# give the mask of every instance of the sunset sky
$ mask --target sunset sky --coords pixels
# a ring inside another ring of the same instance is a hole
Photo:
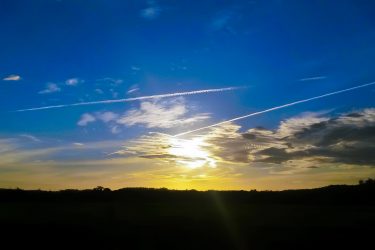
[[[115,0],[34,0],[1,0],[0,5],[0,122],[0,188],[46,189],[91,188],[99,185],[115,189],[125,187],[163,187],[179,189],[273,189],[308,188],[334,184],[353,184],[364,178],[375,177],[375,29],[375,1],[307,1],[271,0],[267,1]],[[342,90],[346,91],[284,107],[280,106]],[[227,121],[256,112],[261,113],[242,119]]]

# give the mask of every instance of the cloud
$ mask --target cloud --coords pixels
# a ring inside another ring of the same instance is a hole
[[[104,94],[104,91],[102,89],[98,88],[97,89],[96,87],[95,92],[99,94]]]
[[[109,77],[107,77],[103,78],[94,80],[98,83],[110,84],[112,86],[117,86],[123,83],[123,80],[121,79],[117,79]]]
[[[38,144],[19,138],[0,138],[0,172],[7,168],[11,168],[11,171],[18,171],[12,167],[16,168],[18,164],[33,165],[38,168],[44,165],[53,166],[55,163],[60,162],[70,164],[67,162],[74,160],[81,159],[101,159],[105,158],[107,152],[113,150],[121,145],[119,141],[110,141],[88,142],[84,143],[78,142],[65,142],[61,141],[57,146],[50,143],[42,142]],[[25,168],[26,176],[27,176],[29,168]],[[80,147],[80,151],[76,150]],[[50,141],[48,138],[46,141]]]
[[[317,123],[323,122],[329,120],[329,119],[330,118],[321,116],[329,112],[326,111],[322,111],[324,112],[305,112],[301,114],[298,116],[282,121],[277,131],[281,138],[282,137],[286,137],[294,134],[299,131],[303,130],[305,128]]]
[[[138,85],[135,84],[131,86],[127,92],[127,94],[129,94],[134,93],[139,91],[139,89]]]
[[[98,119],[104,122],[105,123],[107,123],[111,121],[115,121],[118,117],[119,115],[113,112],[99,112],[95,114],[97,119]]]
[[[160,14],[162,10],[160,6],[154,1],[148,1],[148,7],[145,8],[140,11],[140,16],[144,18],[144,19],[151,20],[156,19]]]
[[[35,142],[40,142],[42,141],[38,138],[34,136],[27,134],[20,134],[22,135],[18,135],[20,136],[31,140]]]
[[[114,125],[110,127],[110,130],[112,134],[117,134],[121,132],[121,128],[120,130],[119,126]]]
[[[324,163],[352,164],[356,165],[375,166],[375,160],[371,152],[375,152],[375,109],[364,109],[364,110],[341,115],[337,117],[318,117],[318,115],[313,119],[311,114],[295,118],[289,119],[281,123],[279,127],[276,131],[267,131],[274,133],[268,139],[268,143],[274,144],[279,146],[271,146],[261,150],[257,150],[256,154],[262,156],[261,162],[284,163],[295,160],[305,160],[315,164]],[[247,133],[253,135],[256,137],[252,130]],[[302,127],[301,124],[307,124]],[[287,125],[287,130],[284,129]]]
[[[142,69],[139,67],[135,66],[131,66],[131,70],[135,71],[139,71]]]
[[[330,117],[324,112],[308,112],[282,121],[276,129],[272,130],[258,127],[250,129],[244,132],[240,132],[241,127],[232,122],[223,124],[209,129],[208,133],[194,136],[189,139],[181,139],[168,135],[157,133],[150,134],[125,144],[123,149],[115,153],[122,155],[136,155],[140,157],[180,162],[185,160],[185,163],[199,161],[197,155],[189,155],[189,152],[194,152],[194,148],[186,146],[192,144],[198,147],[197,151],[204,152],[206,157],[216,162],[245,164],[249,166],[271,168],[273,173],[289,174],[304,171],[310,171],[323,168],[328,169],[375,167],[375,159],[372,154],[375,150],[375,109],[371,108]],[[177,154],[182,150],[185,154]],[[197,140],[200,143],[192,143]]]
[[[8,76],[2,79],[5,81],[17,81],[21,80],[21,77],[18,75],[13,74]]]
[[[118,98],[119,93],[115,91],[115,90],[111,88],[111,89],[108,90],[112,93],[112,97],[116,99],[117,98]]]
[[[77,123],[77,125],[81,126],[85,126],[92,122],[95,122],[96,120],[96,118],[92,115],[88,113],[86,113],[82,115],[80,119]]]
[[[78,78],[70,78],[69,80],[68,78],[65,82],[66,85],[71,86],[75,86],[83,81]]]
[[[201,94],[216,93],[228,91],[232,91],[242,89],[247,87],[226,87],[228,88],[208,89],[198,90],[183,92],[178,92],[163,94],[136,97],[120,99],[114,99],[98,101],[84,102],[69,104],[64,104],[51,106],[47,106],[41,107],[16,110],[16,112],[34,111],[39,110],[51,109],[68,107],[79,106],[89,105],[102,104],[106,104],[124,102],[130,102],[134,101],[143,100],[166,98],[172,97],[192,95]],[[114,96],[118,92],[113,92],[113,88],[112,91]]]
[[[152,6],[154,7],[149,7],[142,10],[141,11],[141,16],[144,18],[149,20],[156,19],[159,15],[161,11],[162,10],[158,7]]]
[[[210,128],[207,133],[192,136],[188,140],[159,133],[151,133],[132,140],[125,141],[121,140],[86,142],[63,142],[54,146],[48,142],[36,143],[19,137],[13,138],[0,138],[0,181],[6,186],[26,188],[52,188],[59,189],[68,187],[85,188],[98,184],[120,189],[125,184],[130,185],[155,187],[166,186],[172,188],[229,189],[245,189],[252,188],[269,189],[304,188],[333,184],[354,183],[359,179],[373,175],[374,133],[375,109],[366,109],[329,117],[327,112],[306,113],[284,120],[274,130],[257,127],[242,132],[241,127],[233,122]],[[114,120],[107,124],[116,124]],[[287,130],[280,128],[287,125]],[[118,184],[114,184],[118,177]],[[116,150],[115,154],[108,155]],[[300,124],[306,124],[305,128]]]
[[[132,88],[128,90],[127,93],[128,94],[129,94],[139,91],[139,88]]]
[[[57,84],[53,83],[47,83],[46,87],[45,89],[38,92],[40,94],[47,94],[51,93],[60,92],[61,90],[61,89]]]
[[[219,12],[215,15],[211,21],[210,25],[210,29],[214,31],[222,31],[227,32],[232,34],[236,34],[236,31],[233,26],[240,18],[240,14],[238,12],[231,10],[227,10]]]
[[[145,135],[135,140],[130,141],[123,146],[123,149],[115,152],[110,155],[134,156],[145,159],[159,160],[165,163],[169,163],[175,166],[186,166],[192,169],[202,167],[216,168],[216,161],[210,154],[206,147],[207,145],[202,138],[197,137],[190,140],[175,138],[162,133],[150,133],[149,135]]]
[[[196,132],[214,127],[216,127],[227,123],[231,123],[235,121],[244,119],[250,117],[263,114],[266,113],[276,110],[281,109],[299,104],[331,96],[343,93],[352,91],[358,89],[374,85],[375,83],[375,82],[370,82],[370,83],[359,85],[349,88],[332,92],[317,96],[301,100],[296,101],[278,106],[274,107],[264,110],[255,112],[245,115],[238,117],[233,118],[228,120],[213,124],[195,129],[180,133],[175,135],[175,137],[178,137],[184,135],[190,134]]]
[[[225,12],[227,13],[222,13],[216,16],[212,21],[211,25],[214,30],[220,30],[226,28],[229,22],[232,17],[232,13],[230,12]]]
[[[299,81],[311,81],[318,80],[322,80],[328,78],[325,76],[314,76],[316,77],[311,77],[299,79]]]
[[[100,121],[104,123],[108,126],[111,133],[113,134],[117,134],[121,132],[121,130],[116,122],[120,115],[116,113],[108,111],[104,112],[97,112],[90,114],[91,113],[86,113],[82,115],[80,119],[77,123],[77,125],[82,126],[86,126],[90,123],[92,123],[96,121]]]
[[[129,110],[122,116],[117,120],[117,123],[127,126],[142,125],[146,126],[148,128],[169,128],[184,125],[188,125],[202,121],[210,118],[210,115],[206,113],[197,114],[193,116],[187,117],[189,112],[189,108],[186,104],[183,98],[177,98],[172,100],[164,101],[156,101],[152,102],[146,101],[141,102],[139,108]]]

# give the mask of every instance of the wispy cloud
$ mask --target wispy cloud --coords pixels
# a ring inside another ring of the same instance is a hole
[[[240,16],[240,14],[239,13],[234,11],[235,10],[226,10],[220,12],[215,15],[211,21],[210,25],[210,29],[214,31],[223,31],[228,32],[233,34],[237,34],[233,26]]]
[[[80,119],[77,123],[77,125],[81,126],[85,126],[92,122],[96,121],[96,118],[92,115],[88,113],[86,113],[82,115]]]
[[[112,134],[117,134],[121,132],[122,131],[119,127],[119,126],[114,125],[110,127],[110,130]]]
[[[134,84],[136,85],[132,85],[127,92],[127,94],[135,93],[135,92],[139,91],[139,89],[138,85]]]
[[[153,95],[137,97],[121,99],[116,99],[99,101],[85,102],[76,103],[70,104],[65,104],[57,105],[32,108],[16,110],[15,112],[19,112],[32,111],[50,109],[70,107],[79,106],[89,105],[102,104],[118,103],[123,102],[128,102],[142,100],[156,99],[174,97],[192,95],[200,94],[204,94],[220,92],[237,90],[245,88],[246,87],[229,87],[227,88],[209,89],[199,90],[184,92],[178,92],[165,94]]]
[[[139,67],[135,66],[131,66],[131,70],[135,71],[139,71],[142,69]]]
[[[252,128],[244,132],[240,132],[241,126],[237,125],[232,122],[223,124],[217,127],[210,128],[206,134],[194,136],[188,139],[182,139],[159,133],[154,133],[142,136],[138,139],[127,141],[121,150],[117,150],[114,154],[129,156],[135,156],[148,159],[157,159],[179,165],[197,164],[201,166],[215,162],[217,163],[244,164],[249,167],[260,167],[267,168],[274,174],[286,174],[309,171],[319,168],[329,170],[352,167],[363,168],[375,166],[375,161],[372,153],[375,149],[375,140],[373,132],[375,128],[375,109],[366,109],[330,117],[323,112],[306,113],[282,121],[275,130],[260,128]]]
[[[106,123],[117,120],[117,119],[119,116],[119,115],[113,112],[112,112],[106,111],[108,112],[101,112],[95,113],[95,117],[100,120],[104,122],[105,123]]]
[[[355,183],[358,179],[373,175],[375,163],[373,155],[374,149],[375,109],[365,109],[333,116],[323,112],[302,114],[282,121],[275,129],[252,128],[244,132],[238,124],[228,123],[210,128],[206,134],[193,136],[188,139],[176,138],[162,133],[152,133],[127,141],[120,140],[87,142],[68,142],[52,148],[50,144],[38,143],[37,148],[35,143],[27,138],[0,138],[0,182],[8,187],[61,189],[66,187],[87,188],[97,185],[108,186],[112,188],[122,188],[125,182],[128,186],[140,186],[177,188],[220,189],[242,189],[246,188],[275,189],[315,187],[335,183]],[[292,181],[304,182],[299,186]],[[109,156],[110,152],[117,152]]]
[[[226,28],[226,27],[232,16],[232,13],[230,12],[224,12],[226,13],[221,13],[215,17],[212,21],[211,25],[214,30],[220,30]]]
[[[5,81],[17,81],[21,80],[21,79],[20,75],[13,74],[8,76],[2,79]]]
[[[328,78],[325,76],[314,76],[316,77],[311,77],[299,79],[299,81],[309,81],[322,80]]]
[[[29,139],[35,142],[40,142],[42,141],[38,138],[34,136],[27,134],[21,134],[18,136],[23,137]]]
[[[105,77],[105,78],[96,79],[95,81],[98,83],[110,84],[112,86],[117,86],[123,83],[123,80],[122,79],[118,79],[109,77]]]
[[[67,79],[65,82],[66,85],[71,86],[75,86],[82,82],[82,80],[78,78],[69,78],[71,79]]]
[[[146,8],[141,11],[141,15],[143,18],[151,20],[157,18],[159,16],[160,12],[161,11],[159,7],[157,7],[153,6],[155,7],[150,7]]]
[[[115,134],[121,131],[121,127],[125,126],[127,127],[139,125],[149,128],[169,128],[183,125],[186,126],[203,121],[210,118],[210,114],[206,113],[191,114],[194,107],[188,105],[183,97],[179,97],[174,99],[166,100],[144,101],[140,103],[139,107],[131,109],[122,114],[111,112],[110,111],[102,112],[87,113],[83,114],[77,124],[80,126],[85,126],[92,122],[99,121],[105,123],[113,134]]]
[[[375,84],[375,82],[371,82],[371,83],[361,85],[346,89],[333,92],[314,97],[297,101],[290,103],[270,108],[265,110],[252,113],[242,116],[231,119],[221,122],[210,125],[181,133],[175,135],[175,137],[181,136],[189,134],[203,130],[214,127],[233,122],[239,120],[269,112],[280,109],[288,107],[307,102],[335,95],[346,92],[355,90],[361,88],[367,87]]]
[[[319,166],[323,163],[327,163],[350,164],[362,166],[375,166],[375,162],[371,152],[375,149],[375,139],[372,132],[375,128],[375,109],[364,109],[364,110],[343,114],[336,117],[327,117],[311,113],[287,120],[282,122],[276,131],[266,130],[261,131],[269,133],[267,140],[269,146],[259,149],[252,153],[260,157],[255,161],[269,163],[285,164],[290,165],[292,161],[304,161],[304,166]],[[259,142],[256,128],[246,132],[247,137],[251,139],[255,143]]]
[[[156,19],[160,14],[162,10],[160,6],[155,2],[157,1],[148,1],[148,6],[140,11],[140,16],[144,18],[144,19],[151,20]]]
[[[205,113],[198,114],[188,117],[189,108],[186,104],[183,98],[178,98],[166,101],[161,101],[149,102],[145,101],[140,103],[140,107],[136,109],[128,110],[123,116],[117,120],[117,123],[128,126],[140,125],[144,125],[148,128],[170,128],[175,126],[186,125],[202,121],[210,118],[209,114]]]
[[[102,89],[98,88],[97,89],[96,87],[95,92],[99,94],[104,94],[104,91]]]
[[[57,84],[53,83],[47,83],[46,87],[45,89],[38,92],[40,94],[48,94],[58,92],[62,91],[61,90],[61,89]]]
[[[136,87],[134,88],[132,88],[127,91],[127,94],[130,94],[138,91],[140,89]]]
[[[100,121],[106,124],[112,134],[117,134],[122,131],[121,130],[121,129],[117,123],[118,118],[119,120],[120,114],[119,114],[113,112],[107,111],[105,112],[84,113],[83,115],[82,115],[77,123],[78,126],[82,126],[83,127],[88,125],[97,121]]]

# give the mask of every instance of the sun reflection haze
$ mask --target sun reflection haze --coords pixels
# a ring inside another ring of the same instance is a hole
[[[206,166],[214,168],[216,167],[216,161],[211,155],[207,147],[209,145],[205,141],[203,137],[198,137],[190,139],[185,139],[175,138],[169,137],[169,144],[168,153],[172,155],[176,156],[180,159],[175,160],[177,164],[189,168],[193,169],[201,167]]]

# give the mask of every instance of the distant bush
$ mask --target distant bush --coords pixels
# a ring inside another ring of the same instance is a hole
[[[371,178],[366,179],[368,180],[359,180],[359,185],[375,185],[375,180]]]
[[[103,186],[98,186],[94,188],[93,187],[93,191],[106,192],[111,191],[111,189],[102,187]]]

